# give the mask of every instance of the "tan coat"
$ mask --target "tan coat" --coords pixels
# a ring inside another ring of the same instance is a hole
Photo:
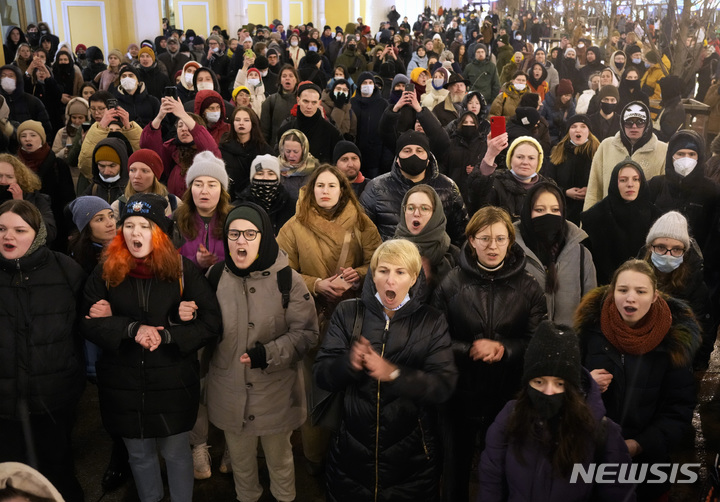
[[[81,172],[88,180],[92,180],[92,155],[97,144],[102,140],[107,138],[109,130],[102,127],[97,121],[89,129],[83,141],[82,146],[78,160],[78,166]],[[142,128],[134,121],[130,123],[131,128],[128,130],[122,129],[122,133],[130,143],[134,152],[140,148],[140,137],[142,133]],[[128,157],[133,153],[128,152]]]
[[[335,221],[330,222],[315,212],[309,225],[304,225],[297,221],[297,217],[293,216],[281,229],[277,237],[279,247],[287,252],[290,266],[301,274],[310,292],[315,295],[315,284],[318,279],[324,279],[335,274],[346,232],[351,232],[350,248],[343,267],[353,267],[360,276],[360,284],[363,284],[372,255],[382,241],[375,225],[364,213],[358,214],[353,205],[349,204]],[[361,218],[365,221],[365,230],[361,232],[357,227],[357,221]]]
[[[288,308],[283,310],[281,293],[278,287],[277,272],[288,264],[287,254],[280,250],[276,262],[265,271],[256,271],[243,278],[235,275],[225,268],[218,283],[217,294],[223,321],[223,336],[212,356],[207,377],[207,402],[210,421],[222,430],[259,436],[275,434],[296,429],[307,419],[306,397],[301,370],[303,356],[316,345],[318,338],[317,318],[313,302],[299,274],[294,272]],[[252,369],[240,363],[241,356],[256,345],[256,341],[264,345],[268,366],[264,369]]]

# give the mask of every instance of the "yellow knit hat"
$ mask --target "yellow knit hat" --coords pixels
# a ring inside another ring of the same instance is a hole
[[[534,138],[530,136],[521,136],[514,140],[508,149],[507,156],[507,162],[508,168],[510,168],[510,164],[515,147],[516,148],[520,145],[524,143],[530,143],[537,149],[538,153],[538,164],[536,170],[537,173],[541,168],[543,164],[544,153],[542,147],[538,141]]]
[[[103,162],[101,161],[112,162],[117,164],[121,164],[121,160],[117,152],[111,147],[106,145],[101,145],[96,151],[94,157],[95,162]]]

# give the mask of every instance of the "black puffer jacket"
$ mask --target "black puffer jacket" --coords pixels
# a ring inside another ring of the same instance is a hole
[[[624,438],[636,440],[644,450],[632,460],[636,463],[669,462],[669,455],[692,426],[691,422],[696,401],[696,391],[692,368],[693,354],[700,344],[700,330],[691,310],[684,302],[665,296],[673,318],[669,332],[656,348],[642,355],[623,354],[607,340],[601,329],[601,312],[608,285],[594,290],[585,296],[578,308],[576,322],[576,331],[580,339],[583,365],[587,370],[604,369],[614,375],[606,392],[602,394],[607,416],[620,425]],[[639,487],[646,501],[656,498],[669,486],[645,484]],[[653,486],[654,490],[644,491]]]
[[[649,182],[649,200],[663,213],[673,210],[681,213],[687,218],[690,233],[696,240],[701,248],[705,247],[711,234],[717,231],[716,224],[717,212],[720,207],[720,187],[705,176],[704,170],[706,161],[704,143],[698,133],[692,130],[681,130],[674,135],[668,144],[665,166],[665,174],[653,177]],[[680,176],[675,170],[673,164],[673,155],[689,142],[693,142],[699,146],[699,156],[697,166],[685,177]]]
[[[416,184],[402,175],[396,158],[389,173],[384,174],[370,181],[360,197],[360,202],[366,213],[376,226],[383,240],[387,240],[393,237],[401,212],[401,204],[406,192]],[[434,156],[430,155],[430,164],[426,171],[426,178],[419,182],[432,186],[441,198],[447,221],[447,232],[453,243],[459,246],[465,239],[464,232],[468,219],[468,215],[459,190],[456,184],[448,177],[440,173]]]
[[[394,382],[380,383],[363,372],[356,372],[350,367],[349,354],[357,301],[351,300],[340,303],[333,315],[314,365],[314,378],[321,388],[333,391],[344,391],[343,419],[336,440],[332,443],[328,461],[328,501],[371,501],[377,489],[376,500],[385,502],[438,500],[438,493],[440,444],[433,406],[447,401],[452,394],[457,378],[446,321],[442,313],[418,301],[425,286],[422,273],[411,290],[409,302],[399,309],[387,324],[382,306],[375,297],[376,290],[369,270],[363,289],[362,301],[365,306],[361,335],[369,340],[375,351],[400,368],[400,375]]]
[[[155,62],[149,67],[145,67],[141,65],[137,67],[136,71],[139,81],[145,84],[145,89],[150,96],[153,96],[159,100],[164,96],[164,88],[172,85],[170,80],[166,74],[161,71],[157,62]]]
[[[490,130],[489,121],[481,120],[476,134],[468,139],[461,134],[462,123],[466,115],[473,112],[465,112],[457,120],[450,123],[446,128],[450,138],[450,147],[447,151],[442,165],[446,167],[447,174],[458,186],[464,201],[468,202],[468,174],[465,166],[474,166],[480,163],[487,150],[487,140]]]
[[[17,418],[18,404],[22,399],[27,405],[30,413],[46,414],[77,403],[83,391],[85,375],[81,340],[78,334],[77,304],[81,296],[85,275],[81,267],[70,258],[41,246],[36,251],[17,260],[0,259],[0,315],[3,321],[0,325],[0,418]]]
[[[457,388],[453,400],[466,419],[475,420],[485,417],[491,421],[504,405],[520,388],[525,349],[540,322],[547,317],[546,299],[540,285],[525,269],[525,255],[517,242],[509,248],[502,268],[494,273],[486,272],[479,268],[475,257],[471,256],[470,245],[466,243],[460,251],[459,266],[452,270],[434,293],[430,304],[445,312],[449,323],[455,359],[460,374]],[[474,340],[483,338],[494,340],[503,344],[505,348],[503,359],[498,363],[491,364],[473,361],[468,354]]]
[[[230,181],[230,186],[228,190],[232,200],[237,199],[240,193],[249,185],[251,164],[256,156],[268,154],[273,154],[273,148],[266,144],[260,147],[253,142],[242,144],[237,141],[230,140],[230,141],[220,143],[219,147]]]
[[[508,211],[513,221],[518,221],[526,198],[527,192],[534,185],[525,185],[515,178],[509,169],[497,169],[489,176],[482,175],[477,167],[468,177],[468,207],[472,214],[479,209],[488,205],[498,206]],[[538,175],[537,182],[546,181],[542,175]]]
[[[109,287],[103,277],[102,264],[98,265],[86,285],[82,312],[86,313],[98,301],[104,299],[110,303],[113,316],[81,320],[82,335],[104,350],[97,364],[100,410],[104,426],[110,433],[129,438],[165,437],[190,430],[195,423],[199,400],[199,366],[196,350],[221,333],[221,316],[217,300],[211,286],[192,262],[183,258],[183,281],[160,281],[156,279],[139,279],[128,276],[118,287]],[[141,324],[164,327],[171,333],[171,342],[162,344],[154,351],[147,350],[133,340]],[[198,306],[197,316],[193,321],[182,323],[178,317],[178,307],[181,301],[195,301]]]
[[[150,123],[157,115],[160,109],[160,101],[155,97],[148,93],[143,82],[139,82],[138,87],[134,94],[130,95],[120,87],[115,89],[119,106],[128,112],[130,121],[135,122],[143,128]]]

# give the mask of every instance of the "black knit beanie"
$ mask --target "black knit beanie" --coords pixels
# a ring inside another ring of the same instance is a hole
[[[560,325],[556,325],[549,321],[543,321],[539,325],[527,348],[525,356],[523,377],[522,381],[526,383],[535,378],[545,376],[553,376],[561,378],[580,388],[581,369],[580,354],[578,338],[571,328]]]

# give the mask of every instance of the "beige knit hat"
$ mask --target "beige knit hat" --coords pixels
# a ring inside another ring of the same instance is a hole
[[[30,120],[26,120],[18,126],[17,131],[17,137],[20,138],[22,132],[27,130],[31,130],[37,133],[41,137],[43,144],[46,142],[46,134],[41,123],[38,121]]]

